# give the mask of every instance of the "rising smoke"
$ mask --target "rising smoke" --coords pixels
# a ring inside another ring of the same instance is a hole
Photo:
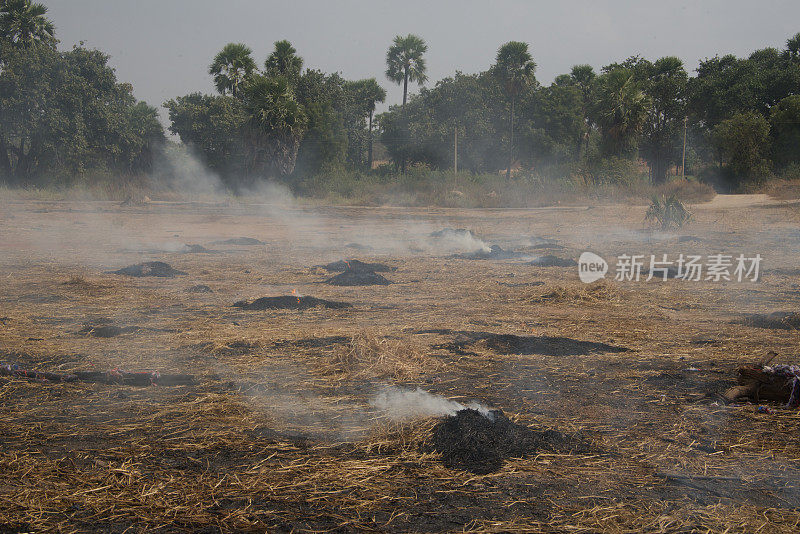
[[[478,411],[485,416],[489,416],[490,408],[482,404],[475,402],[464,404],[430,393],[419,388],[415,389],[400,388],[391,386],[383,389],[377,393],[371,401],[371,406],[393,421],[404,421],[428,417],[436,417],[452,415],[461,410],[470,409]]]

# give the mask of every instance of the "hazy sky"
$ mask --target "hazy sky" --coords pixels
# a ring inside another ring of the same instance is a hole
[[[575,64],[587,63],[597,68],[635,54],[651,59],[677,54],[692,71],[701,59],[730,52],[743,57],[756,49],[771,46],[782,48],[788,38],[800,31],[800,0],[696,0],[692,2],[637,0],[554,0],[550,1],[516,0],[338,0],[257,1],[253,0],[45,0],[63,49],[82,41],[109,54],[120,80],[133,83],[136,96],[157,107],[170,98],[196,91],[214,91],[207,69],[214,55],[228,42],[243,42],[251,47],[260,66],[277,40],[290,39],[309,67],[342,74],[348,80],[375,76],[388,91],[388,104],[400,103],[402,91],[384,78],[386,50],[395,34],[415,33],[423,37],[430,47],[427,55],[430,84],[459,70],[471,73],[487,69],[501,43],[511,40],[527,41],[537,65],[537,79],[546,84]]]

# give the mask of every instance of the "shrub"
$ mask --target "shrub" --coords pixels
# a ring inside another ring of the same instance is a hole
[[[691,219],[691,214],[677,198],[675,195],[660,198],[654,195],[645,216],[645,220],[651,222],[655,222],[660,226],[662,230],[669,230],[671,227],[680,228]]]

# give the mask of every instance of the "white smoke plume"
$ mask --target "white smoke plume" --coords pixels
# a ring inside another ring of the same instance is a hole
[[[414,390],[405,388],[387,387],[377,393],[371,401],[371,406],[393,421],[401,421],[419,418],[454,415],[458,411],[466,409],[473,409],[478,411],[486,417],[490,416],[490,408],[476,402],[465,405],[438,395],[432,394],[419,388]]]

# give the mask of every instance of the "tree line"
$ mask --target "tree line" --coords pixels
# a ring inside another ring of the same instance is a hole
[[[376,116],[376,108],[387,96],[377,79],[347,80],[340,75],[307,68],[290,41],[278,41],[260,65],[247,45],[230,42],[212,59],[208,70],[217,94],[194,93],[164,102],[170,120],[169,131],[233,188],[267,178],[294,183],[309,175],[324,178],[330,172],[391,175],[405,173],[408,165],[439,170],[458,168],[469,172],[562,178],[575,176],[591,183],[623,181],[645,168],[656,185],[680,171],[732,190],[777,175],[800,177],[800,33],[789,39],[783,49],[764,48],[743,59],[727,54],[702,61],[692,77],[678,57],[665,57],[652,61],[636,56],[602,67],[597,73],[590,65],[577,65],[547,86],[536,81],[536,64],[527,43],[512,40],[499,48],[494,63],[475,75],[458,72],[410,95],[409,85],[427,83],[426,43],[419,35],[396,36],[386,54],[386,79],[403,87],[403,102]],[[0,177],[8,183],[23,185],[48,181],[66,182],[98,175],[138,176],[150,172],[169,139],[159,121],[156,109],[134,98],[131,85],[118,82],[105,54],[79,46],[69,51],[58,51],[54,28],[43,5],[26,0],[0,0]],[[389,162],[375,171],[375,146]]]

